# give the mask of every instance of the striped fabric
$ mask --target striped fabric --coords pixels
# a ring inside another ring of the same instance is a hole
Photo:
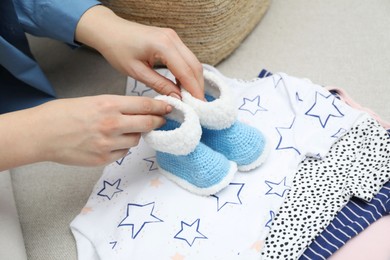
[[[306,250],[300,258],[300,260],[309,259],[326,259],[331,256],[334,252],[340,248],[349,240],[361,232],[374,222],[383,216],[390,214],[390,182],[387,182],[380,191],[370,202],[366,202],[360,199],[353,197],[341,211],[337,214],[335,218],[327,228],[318,236],[316,238]]]

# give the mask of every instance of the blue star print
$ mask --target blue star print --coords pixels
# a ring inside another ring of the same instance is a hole
[[[145,161],[149,163],[149,171],[153,171],[158,169],[156,161],[156,156],[151,156],[153,157],[149,157],[142,159]]]
[[[284,194],[292,188],[286,185],[286,177],[284,177],[279,183],[275,183],[267,180],[265,182],[268,186],[270,188],[266,193],[265,195],[276,195],[280,197],[284,197]]]
[[[306,156],[314,159],[320,160],[322,157],[320,153],[316,153],[318,154],[313,154]]]
[[[338,139],[341,138],[347,131],[347,130],[343,128],[340,128],[335,134],[330,137],[333,137]]]
[[[218,193],[212,196],[216,198],[217,200],[217,211],[218,211],[228,204],[242,204],[242,203],[239,196],[242,189],[245,184],[243,183],[230,183],[227,187]]]
[[[283,77],[277,74],[276,74],[272,76],[274,77],[273,78],[274,86],[275,88],[279,86],[280,83],[282,83],[284,87],[286,87]]]
[[[251,99],[245,98],[243,99],[243,103],[239,108],[239,110],[246,111],[250,112],[253,116],[254,115],[259,111],[267,111],[267,109],[266,109],[260,105],[260,96],[256,96],[255,98]]]
[[[302,102],[303,101],[300,97],[298,92],[296,92],[296,101],[301,101]]]
[[[203,235],[203,234],[199,232],[200,219],[196,219],[192,224],[188,224],[182,221],[181,222],[181,229],[174,237],[174,238],[179,239],[186,241],[191,248],[196,239],[207,239],[207,237]]]
[[[134,204],[129,203],[127,206],[127,210],[126,217],[122,220],[118,226],[118,227],[125,226],[131,226],[132,228],[132,238],[135,239],[140,232],[144,227],[146,224],[153,223],[162,222],[164,221],[160,219],[153,215],[153,212],[155,204],[156,203],[152,202],[144,205]]]
[[[121,179],[119,179],[113,183],[112,184],[106,181],[103,181],[103,189],[102,189],[96,194],[99,196],[107,197],[110,201],[111,200],[113,196],[117,193],[124,191],[118,187],[120,186]]]
[[[270,213],[270,219],[266,222],[265,227],[271,228],[272,222],[274,220],[275,216],[275,212],[271,210],[269,213]]]
[[[317,91],[316,92],[315,101],[313,105],[305,114],[309,116],[316,117],[318,118],[322,127],[325,128],[327,123],[331,116],[332,117],[341,117],[345,116],[343,115],[335,104],[336,99],[331,93],[327,96],[323,95]]]
[[[276,129],[280,137],[279,142],[276,148],[276,150],[280,150],[291,149],[295,151],[300,155],[301,154],[297,147],[295,147],[295,139],[294,134],[296,131],[295,132],[293,128],[295,121],[295,116],[290,126],[288,127],[276,127]]]
[[[117,241],[113,241],[108,243],[113,246],[112,247],[111,249],[114,249],[117,244]]]
[[[143,96],[145,92],[151,91],[152,89],[143,84],[136,80],[133,88],[131,91],[131,93],[134,93],[138,95],[139,96]]]
[[[118,160],[116,160],[116,163],[119,165],[121,165],[126,157],[131,154],[131,153],[130,149],[127,154],[125,156]]]

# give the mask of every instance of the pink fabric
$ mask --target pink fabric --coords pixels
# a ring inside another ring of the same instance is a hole
[[[373,259],[378,260],[390,260],[390,214],[376,221],[361,233],[356,236],[349,241],[333,255],[328,259],[333,260],[344,260],[348,259],[361,260]]]
[[[359,110],[364,111],[371,115],[374,118],[386,129],[390,129],[390,123],[381,119],[376,113],[369,109],[362,106],[353,100],[347,93],[344,89],[336,87],[330,86],[329,86],[325,88],[329,91],[335,91],[339,95],[340,99],[350,106]]]

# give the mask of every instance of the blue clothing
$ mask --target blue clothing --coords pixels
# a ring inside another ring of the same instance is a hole
[[[310,245],[305,251],[299,259],[301,260],[312,259],[327,259],[340,248],[349,240],[368,227],[369,225],[383,216],[390,214],[390,182],[387,182],[375,197],[369,202],[367,202],[358,198],[354,197],[347,203],[326,228]]]
[[[0,20],[3,26],[0,31],[0,85],[2,92],[0,99],[0,114],[3,113],[25,108],[42,103],[55,97],[55,92],[39,66],[31,54],[24,32],[39,36],[52,38],[73,45],[77,45],[74,41],[75,30],[78,22],[83,13],[91,7],[101,3],[96,0],[42,0],[36,1],[14,0],[1,0],[0,7],[1,16]]]
[[[86,11],[93,6],[101,3],[96,0],[38,0],[34,1],[18,0],[14,0],[15,8],[20,22],[25,32],[29,33],[33,35],[52,38],[66,43],[76,45],[74,41],[74,35],[78,21],[84,13]]]

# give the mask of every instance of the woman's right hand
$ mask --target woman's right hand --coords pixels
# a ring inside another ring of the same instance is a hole
[[[107,95],[55,100],[33,108],[6,114],[0,116],[0,159],[0,170],[40,161],[52,161],[64,164],[87,166],[103,165],[114,161],[126,155],[128,149],[137,145],[140,139],[141,133],[150,131],[163,125],[165,121],[163,116],[171,111],[172,107],[165,102],[146,97],[138,97]]]
[[[169,95],[180,99],[181,93],[179,86],[185,89],[193,96],[200,99],[204,99],[204,86],[203,69],[202,65],[196,57],[191,51],[182,41],[174,30],[170,29],[144,25],[126,20],[118,16],[108,8],[101,5],[97,5],[86,11],[80,19],[76,29],[75,36],[76,41],[80,42],[98,50],[112,66],[122,73],[142,82],[162,95]],[[164,64],[170,70],[177,80],[176,84],[156,72],[152,67],[158,62]]]

